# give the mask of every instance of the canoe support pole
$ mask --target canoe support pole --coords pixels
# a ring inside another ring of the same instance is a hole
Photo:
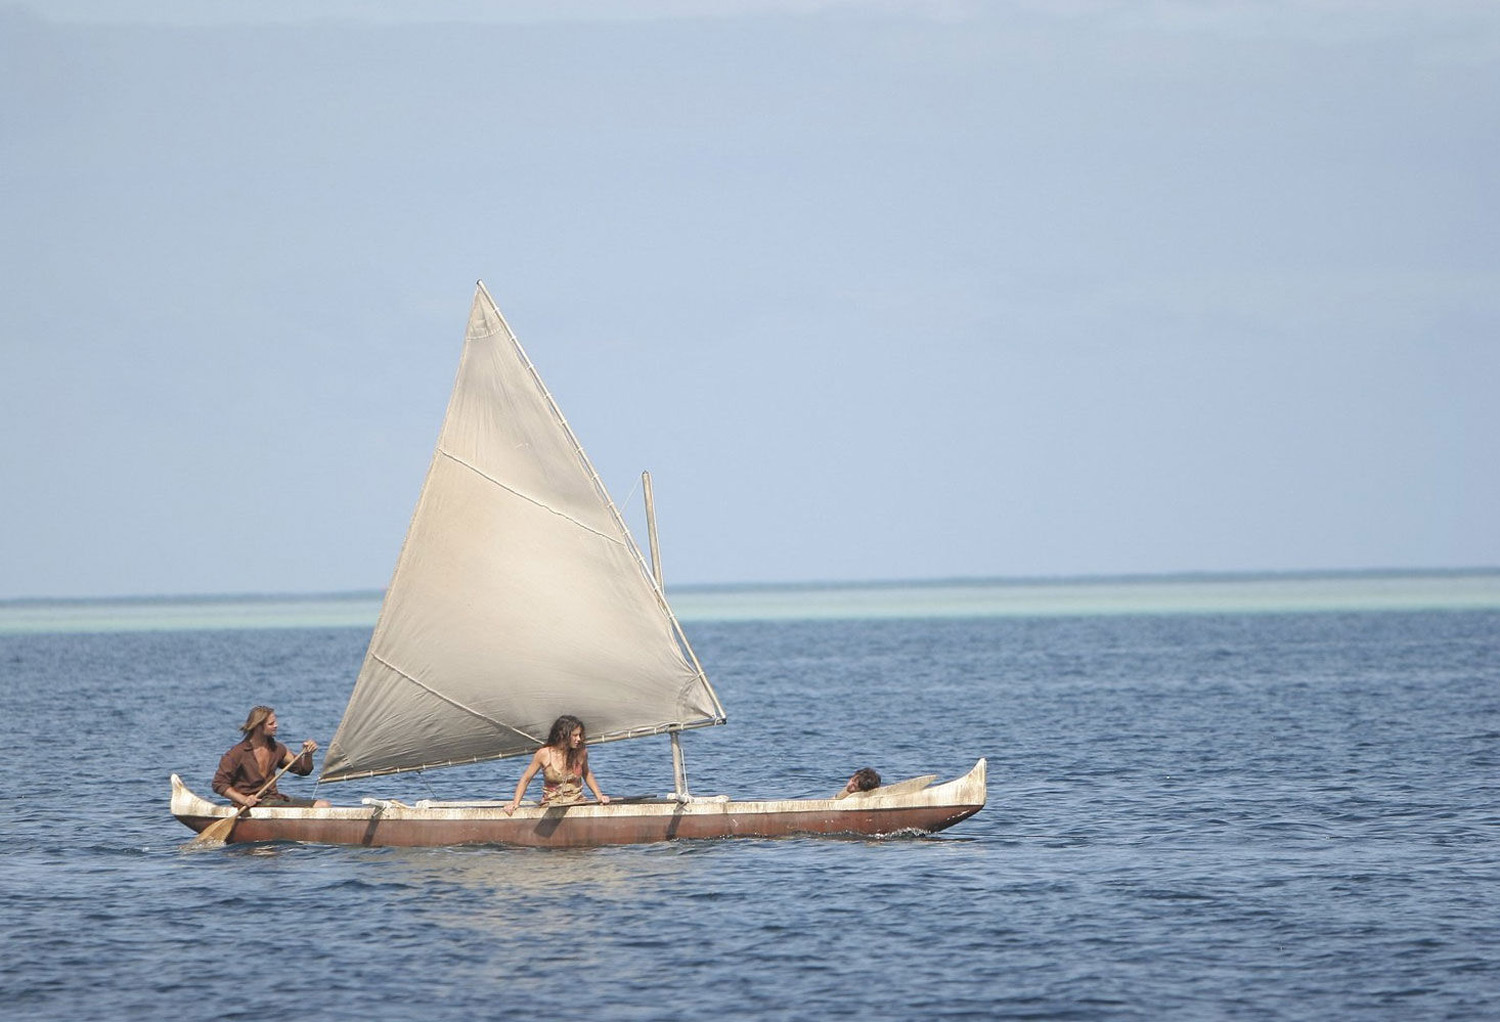
[[[670,733],[673,760],[674,782],[674,799],[680,803],[685,803],[692,800],[688,790],[688,782],[684,759],[680,742],[680,731],[673,729]]]
[[[663,591],[663,578],[659,554],[652,485],[649,472],[642,472],[642,490],[646,514],[650,555],[650,569],[658,591]],[[672,752],[674,779],[673,799],[682,804],[691,801],[683,755],[680,742],[680,729],[674,729],[669,732]]]

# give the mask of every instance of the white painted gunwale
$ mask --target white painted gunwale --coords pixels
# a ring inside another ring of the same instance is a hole
[[[981,758],[967,774],[948,782],[907,790],[910,781],[843,798],[737,801],[722,797],[699,798],[683,805],[673,801],[597,803],[580,803],[566,807],[569,817],[610,819],[808,812],[857,812],[888,809],[983,806],[987,796],[987,761]],[[249,815],[262,819],[367,821],[378,813],[382,822],[403,820],[428,821],[541,820],[557,809],[524,804],[508,817],[497,802],[469,805],[416,806],[395,800],[369,800],[361,806],[254,808]],[[180,821],[222,819],[236,812],[230,805],[214,803],[196,794],[175,773],[171,775],[171,811]]]

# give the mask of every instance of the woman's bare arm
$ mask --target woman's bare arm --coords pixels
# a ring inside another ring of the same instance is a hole
[[[501,808],[508,816],[517,808],[524,795],[526,789],[532,779],[541,767],[544,749],[538,749],[518,783],[513,799]]]

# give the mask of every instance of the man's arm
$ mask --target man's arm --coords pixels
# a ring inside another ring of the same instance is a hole
[[[301,752],[295,756],[287,749],[280,765],[289,766],[290,772],[305,776],[313,771],[313,753],[317,750],[318,744],[310,739],[303,741]]]

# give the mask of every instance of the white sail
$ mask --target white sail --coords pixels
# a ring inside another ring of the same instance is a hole
[[[592,743],[724,722],[723,709],[601,482],[483,285],[476,289],[460,368],[438,444],[353,694],[324,761],[323,782],[443,766],[529,752],[544,741],[552,720],[567,712],[584,720]]]

